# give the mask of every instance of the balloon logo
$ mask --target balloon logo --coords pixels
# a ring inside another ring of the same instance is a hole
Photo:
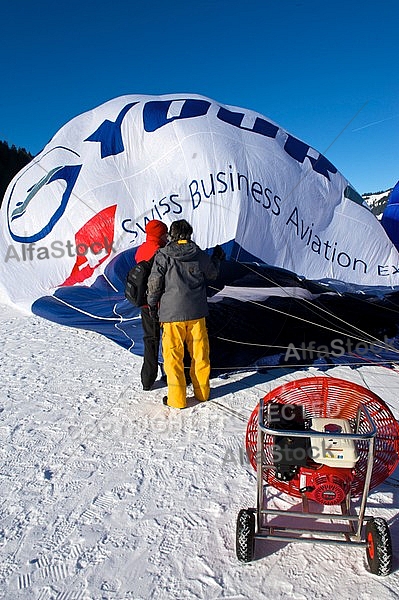
[[[114,224],[116,204],[101,211],[86,223],[75,235],[76,251],[76,260],[70,275],[61,285],[64,286],[71,286],[82,282],[92,276],[94,270],[110,256],[114,239]]]
[[[42,156],[40,160],[33,160],[15,180],[8,201],[8,227],[11,238],[16,242],[25,243],[31,243],[39,241],[49,234],[63,215],[71,196],[82,166],[81,164],[69,164],[72,156],[75,161],[77,156],[74,151],[63,148],[55,148]],[[64,160],[55,166],[49,166],[54,161]]]

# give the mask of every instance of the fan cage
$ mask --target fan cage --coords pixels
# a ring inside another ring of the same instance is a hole
[[[304,407],[305,418],[334,418],[347,419],[355,433],[359,405],[364,404],[377,430],[375,441],[370,489],[375,488],[393,473],[399,461],[399,425],[389,408],[382,399],[370,390],[352,382],[337,378],[319,376],[310,378],[304,378],[286,383],[269,392],[264,398],[264,408],[266,412],[268,403],[275,402],[286,404],[300,405]],[[351,495],[356,497],[362,494],[365,481],[369,443],[365,440],[355,441],[358,458],[356,465],[354,478],[351,484]],[[256,471],[257,442],[260,404],[258,404],[249,418],[246,433],[246,451],[251,464]],[[264,479],[271,486],[292,496],[302,497],[295,480],[286,483],[276,478],[274,468],[265,469]],[[273,435],[264,435],[265,464],[273,465]],[[357,432],[361,434],[369,432],[369,425],[362,412]],[[264,423],[268,422],[265,414]]]

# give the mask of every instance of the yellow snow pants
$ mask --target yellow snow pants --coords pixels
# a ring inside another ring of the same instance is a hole
[[[168,405],[177,408],[186,408],[186,382],[184,372],[184,343],[187,347],[191,358],[190,375],[194,390],[194,394],[197,400],[204,401],[209,400],[210,388],[209,379],[210,375],[209,344],[205,318],[181,322],[169,322],[163,323],[162,344],[162,349],[164,361],[164,369],[167,377],[168,391]]]

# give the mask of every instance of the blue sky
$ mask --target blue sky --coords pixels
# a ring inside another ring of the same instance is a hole
[[[37,154],[60,127],[75,116],[119,95],[130,94],[199,93],[218,101],[258,111],[327,156],[361,194],[391,188],[399,178],[399,52],[398,31],[399,3],[395,0],[336,0],[332,2],[309,0],[203,0],[199,1],[167,0],[69,0],[63,3],[37,0],[22,0],[0,3],[1,34],[0,72],[1,82],[0,138]]]

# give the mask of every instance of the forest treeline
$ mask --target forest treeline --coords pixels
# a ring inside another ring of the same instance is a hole
[[[28,163],[32,160],[33,156],[24,148],[17,148],[14,144],[10,147],[6,141],[0,141],[0,206],[1,204],[8,185],[14,176]]]

